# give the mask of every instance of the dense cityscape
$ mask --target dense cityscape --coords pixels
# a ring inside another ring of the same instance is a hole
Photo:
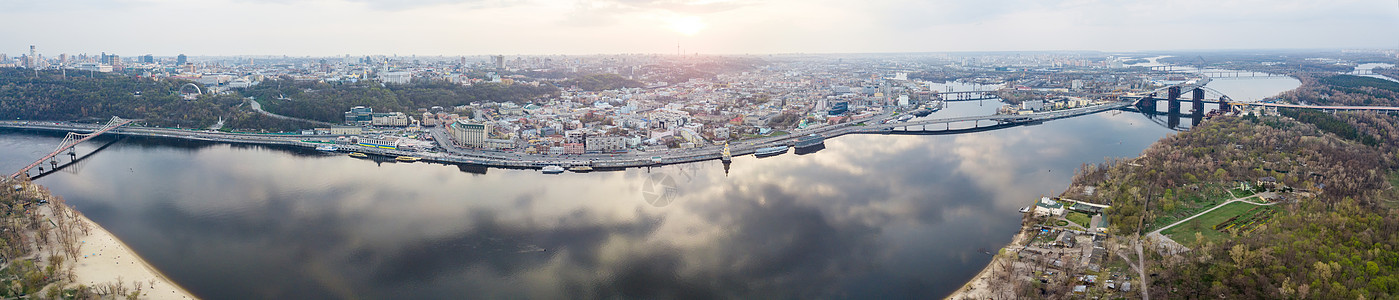
[[[869,2],[766,0],[564,1],[198,0],[190,1],[46,1],[0,4],[0,175],[0,299],[37,299],[1394,299],[1399,298],[1399,42],[1399,9],[1383,1],[1073,1],[896,0]]]

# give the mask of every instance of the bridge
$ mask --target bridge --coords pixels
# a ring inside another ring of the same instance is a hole
[[[951,102],[962,101],[971,101],[984,100],[999,99],[994,91],[962,91],[958,92],[941,92],[933,94],[942,100]]]
[[[1057,119],[1089,114],[1131,106],[1132,102],[1115,102],[1086,107],[1020,115],[997,115],[975,116],[944,118],[882,124],[876,124],[854,127],[854,132],[867,133],[918,133],[941,132],[959,130],[950,128],[952,123],[972,122],[973,128],[981,127],[980,122],[985,121],[992,121],[996,123],[992,126],[1002,126],[1012,124],[1020,124],[1040,122],[1047,120]],[[938,129],[935,125],[944,125],[942,129]],[[934,126],[931,130],[928,126]]]
[[[1286,74],[1254,71],[1222,70],[1202,70],[1195,68],[1191,68],[1172,66],[1158,66],[1150,67],[1149,74],[1158,75],[1197,75],[1217,79],[1230,78],[1289,77]]]
[[[69,151],[70,156],[76,161],[76,153],[72,148],[77,145],[118,127],[131,123],[136,120],[122,119],[114,116],[105,125],[90,133],[82,134],[73,132],[69,132],[54,151],[12,174],[9,178],[20,178],[21,175],[26,175],[29,171],[37,166],[42,173],[43,168],[39,165],[47,161],[54,168],[58,168],[57,156],[65,151]]]
[[[1171,116],[1179,115],[1181,111],[1181,102],[1188,101],[1192,103],[1192,118],[1199,118],[1203,116],[1205,108],[1206,93],[1214,95],[1215,101],[1211,101],[1227,112],[1233,107],[1228,96],[1218,91],[1204,86],[1211,82],[1210,77],[1202,77],[1174,85],[1157,89],[1146,93],[1142,96],[1125,96],[1118,99],[1133,101],[1136,109],[1144,113],[1160,113],[1157,107],[1159,100],[1166,100],[1168,107],[1167,111]],[[1182,94],[1189,91],[1192,95],[1189,100],[1181,99]],[[1166,99],[1160,99],[1156,96],[1163,92],[1167,94]]]

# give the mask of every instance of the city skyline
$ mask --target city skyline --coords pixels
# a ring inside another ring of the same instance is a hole
[[[75,1],[57,3],[0,0],[0,28],[0,53],[20,54],[30,45],[39,45],[40,53],[96,53],[217,56],[242,55],[338,56],[343,55],[509,55],[641,53],[732,54],[1094,50],[1113,52],[1155,50],[1232,49],[1399,48],[1399,4],[1386,1],[1257,1],[1251,0],[1124,3],[1095,0],[1038,1],[1016,0],[978,1],[885,1],[877,2],[766,0],[628,0],[536,1],[436,0],[398,1],[357,0]]]

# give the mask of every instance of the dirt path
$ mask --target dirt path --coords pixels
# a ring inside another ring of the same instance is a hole
[[[1276,202],[1270,203],[1259,203],[1245,200],[1257,195],[1250,195],[1250,196],[1232,199],[1220,204],[1205,211],[1196,214],[1151,232],[1147,235],[1158,234],[1165,230],[1186,222],[1220,208],[1234,202],[1242,202],[1255,205],[1266,206],[1276,205]]]

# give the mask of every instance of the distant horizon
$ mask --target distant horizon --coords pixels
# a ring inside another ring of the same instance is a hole
[[[761,55],[787,53],[926,53],[981,51],[1054,51],[1058,49],[1100,49],[1105,52],[1179,51],[1195,49],[1292,49],[1319,48],[1374,49],[1399,48],[1399,2],[1366,0],[1185,0],[1130,2],[1099,0],[892,0],[872,2],[833,0],[223,0],[35,1],[0,0],[0,49],[5,53],[26,54],[31,43],[44,53],[86,53],[91,50],[126,55],[195,53],[201,56],[235,56],[239,55],[340,56],[347,50],[384,55],[586,55],[610,53],[672,54],[677,52],[726,55]]]
[[[1399,51],[1399,47],[1393,48],[1313,48],[1201,49],[1109,51],[1105,50],[980,50],[958,51],[919,51],[897,52],[792,52],[770,53],[685,53],[684,56],[775,56],[798,55],[890,55],[913,54],[984,54],[999,55],[1023,53],[1048,54],[1055,53],[1097,53],[1106,55],[1127,54],[1169,55],[1175,53],[1234,53],[1238,52],[1249,53],[1290,53],[1309,52],[1324,53],[1350,51]],[[40,45],[36,45],[37,53],[50,58],[55,57],[59,54],[80,55],[99,55],[103,53],[117,55],[123,58],[133,58],[146,55],[157,57],[175,57],[182,55],[192,58],[334,58],[375,56],[373,57],[487,57],[501,55],[508,57],[534,57],[557,56],[581,57],[592,56],[677,56],[677,53],[633,53],[547,54],[522,54],[500,53],[474,54],[354,54],[316,55],[254,54],[219,54],[215,55],[183,53],[173,54],[155,54],[151,53],[131,54],[100,51],[93,52],[61,53],[46,53]],[[7,52],[0,49],[0,54],[5,54],[12,58],[28,54],[26,45],[25,51]]]

